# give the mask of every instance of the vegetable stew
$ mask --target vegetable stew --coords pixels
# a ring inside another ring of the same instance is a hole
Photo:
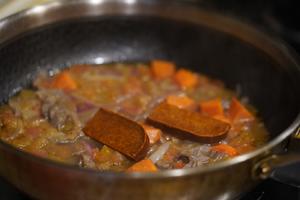
[[[266,143],[268,139],[268,134],[262,122],[257,118],[256,111],[247,101],[246,97],[240,98],[232,91],[226,88],[222,82],[177,66],[173,63],[161,60],[155,60],[148,63],[119,63],[100,65],[73,65],[66,69],[52,73],[41,72],[34,81],[32,89],[24,89],[15,96],[9,99],[8,103],[0,107],[0,139],[20,149],[45,158],[82,167],[103,170],[134,172],[154,172],[158,170],[175,169],[198,167],[229,159],[235,156],[252,151]]]

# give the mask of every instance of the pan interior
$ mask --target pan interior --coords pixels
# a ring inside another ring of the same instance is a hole
[[[0,64],[1,68],[0,79],[0,101],[5,102],[7,98],[17,92],[20,88],[29,86],[33,78],[40,69],[50,70],[54,68],[62,68],[75,63],[100,63],[130,61],[146,61],[156,58],[165,59],[173,61],[179,66],[186,67],[224,81],[227,87],[239,90],[241,95],[248,97],[250,101],[257,109],[273,138],[288,127],[300,111],[300,95],[296,81],[299,77],[299,72],[294,73],[292,67],[280,65],[273,60],[272,56],[256,48],[249,43],[243,42],[230,35],[198,25],[152,17],[135,16],[109,16],[99,18],[88,18],[49,25],[23,34],[5,43],[0,46]]]

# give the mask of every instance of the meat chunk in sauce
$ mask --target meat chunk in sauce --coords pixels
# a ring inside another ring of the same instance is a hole
[[[76,111],[76,107],[72,101],[60,90],[42,90],[37,93],[42,102],[42,108],[41,108],[43,116],[59,131],[66,135],[66,139],[71,140],[77,139],[76,137],[80,136],[81,130],[81,124],[78,118]]]

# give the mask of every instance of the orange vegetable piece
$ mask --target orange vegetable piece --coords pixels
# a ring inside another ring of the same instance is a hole
[[[162,132],[161,131],[161,130],[148,125],[142,124],[144,125],[142,125],[147,135],[148,135],[150,144],[153,144],[159,141],[161,137]]]
[[[230,105],[228,112],[228,114],[229,118],[233,121],[238,120],[254,120],[254,118],[252,114],[235,98],[233,98]]]
[[[127,172],[156,172],[157,170],[157,169],[153,162],[149,159],[146,159],[142,160],[136,163],[127,169]]]
[[[77,85],[76,83],[71,76],[68,71],[63,71],[55,76],[51,85],[51,87],[59,89],[68,90],[72,90],[77,89]]]
[[[196,86],[198,82],[198,78],[197,75],[196,75],[190,71],[183,69],[179,69],[176,73],[174,78],[177,83],[183,88],[188,88]]]
[[[94,139],[127,156],[137,161],[141,160],[146,156],[149,146],[149,139],[142,126],[135,122],[122,116],[107,110],[100,108],[93,118],[89,120],[83,130],[84,133]]]
[[[161,126],[168,129],[172,130],[182,136],[189,137],[194,137],[192,138],[203,140],[207,142],[214,142],[224,138],[229,130],[230,128],[230,124],[224,122],[207,116],[202,115],[199,113],[183,109],[179,109],[178,107],[171,105],[165,102],[163,102],[156,107],[148,117],[147,120],[151,123],[157,126]]]
[[[190,109],[188,108],[192,109],[193,108],[195,104],[194,100],[186,96],[179,96],[171,95],[167,97],[166,102],[171,105],[177,106],[178,108],[185,109]]]
[[[225,144],[218,144],[220,145],[213,146],[211,150],[213,151],[220,152],[224,153],[232,157],[237,155],[238,153],[236,149],[229,145]]]
[[[162,79],[170,77],[175,73],[175,65],[171,62],[160,60],[153,60],[151,63],[151,70],[156,79]]]
[[[215,116],[222,116],[224,115],[224,111],[222,105],[221,99],[213,99],[208,101],[200,102],[200,109],[202,113],[212,117]]]

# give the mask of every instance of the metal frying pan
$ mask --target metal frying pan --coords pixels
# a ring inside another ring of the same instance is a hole
[[[42,69],[62,68],[75,63],[102,63],[120,61],[145,61],[157,58],[171,60],[178,64],[222,80],[232,89],[239,85],[242,95],[249,97],[251,103],[257,107],[271,135],[270,142],[258,150],[212,166],[182,170],[170,170],[153,174],[139,173],[134,174],[102,172],[65,165],[40,158],[18,150],[0,141],[0,174],[16,186],[37,199],[207,199],[232,199],[253,187],[262,179],[270,175],[274,166],[298,160],[300,154],[276,155],[284,150],[289,139],[300,123],[300,91],[299,86],[300,74],[299,67],[295,59],[295,54],[283,44],[267,36],[250,26],[227,17],[186,4],[155,1],[117,0],[71,0],[56,2],[30,9],[0,21],[0,101],[3,102],[23,87],[28,86],[37,72]]]

